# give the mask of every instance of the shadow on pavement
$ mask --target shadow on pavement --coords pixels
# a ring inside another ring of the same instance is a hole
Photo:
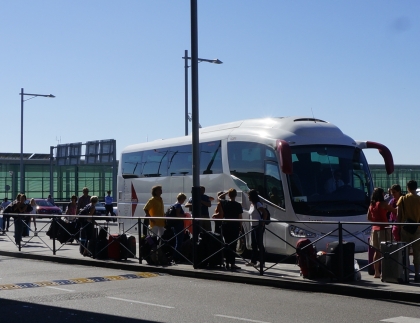
[[[130,318],[84,311],[50,306],[12,300],[0,298],[0,304],[1,322],[41,322],[46,323],[69,322],[102,322],[107,323],[111,322],[115,323],[124,322],[128,323],[132,322],[141,323],[159,323],[158,321],[154,321]]]

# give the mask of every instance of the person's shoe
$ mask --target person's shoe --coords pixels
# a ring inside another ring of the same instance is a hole
[[[246,264],[246,266],[251,267],[255,267],[256,265],[256,263],[250,262]]]
[[[237,270],[242,268],[236,265],[232,265],[231,268],[231,270]]]

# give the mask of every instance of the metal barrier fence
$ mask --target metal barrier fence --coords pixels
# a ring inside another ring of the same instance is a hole
[[[154,220],[192,221],[189,225],[178,232],[174,232],[168,239],[157,235],[159,242],[149,255],[160,253],[162,248],[169,249],[195,268],[199,268],[218,253],[232,252],[248,264],[251,262],[236,251],[237,241],[243,239],[249,234],[254,234],[256,230],[260,230],[258,245],[263,245],[263,231],[269,232],[277,238],[296,250],[293,254],[285,256],[269,266],[265,266],[265,254],[260,252],[259,266],[253,267],[262,275],[276,265],[300,254],[305,249],[330,236],[338,231],[338,253],[339,263],[338,274],[321,264],[316,263],[333,278],[344,281],[356,272],[361,271],[374,264],[385,259],[391,259],[396,262],[406,270],[414,272],[409,268],[409,264],[404,264],[391,256],[403,249],[408,250],[414,243],[419,242],[420,238],[407,243],[402,247],[390,252],[386,252],[378,259],[371,262],[348,275],[344,275],[343,242],[343,231],[368,246],[368,243],[343,227],[347,225],[354,225],[407,226],[419,226],[418,223],[347,222],[333,221],[278,221],[271,218],[271,223],[275,222],[291,224],[307,224],[312,223],[317,225],[328,224],[336,224],[337,228],[311,241],[311,244],[299,249],[271,230],[269,226],[265,225],[266,220],[230,219],[214,219],[165,217],[153,217]],[[144,255],[141,254],[141,246],[145,238],[142,234],[141,227],[150,235],[154,235],[147,223],[150,217],[126,217],[92,216],[80,215],[74,216],[21,214],[7,214],[3,215],[3,234],[21,251],[22,247],[33,239],[40,239],[44,245],[50,249],[54,255],[67,243],[75,241],[79,246],[81,253],[95,258],[112,244],[117,242],[127,253],[127,257],[137,259],[141,265]],[[95,234],[95,229],[103,230],[108,234],[107,222],[115,218],[120,219],[138,220],[132,226],[122,230],[116,239],[111,241],[98,250],[90,250],[87,243],[90,234]],[[250,222],[250,228],[245,232],[241,231],[236,239],[228,243],[206,232],[202,225],[202,221],[229,222]],[[197,254],[199,234],[207,234],[219,244],[220,248],[203,259]],[[174,243],[179,235],[191,229],[194,234],[190,238],[192,245],[192,257],[181,253],[179,248],[174,247]],[[139,256],[137,256],[125,243],[120,243],[123,236],[137,225],[138,231]],[[61,246],[57,248],[57,233],[52,233],[53,247],[49,246],[38,233],[44,231],[49,226],[48,230],[55,230],[63,232],[65,237]],[[48,218],[48,223],[44,223],[40,230],[33,230],[26,221],[27,217],[40,218]],[[22,246],[22,234],[24,229],[28,230],[34,234]],[[14,239],[8,234],[14,226]],[[14,218],[10,225],[6,223],[8,219]],[[78,220],[66,222],[62,218]],[[69,229],[68,224],[74,224],[75,228]],[[308,258],[308,261],[316,261],[316,259]],[[374,248],[377,252],[381,252],[381,250]],[[104,223],[98,222],[101,219]]]

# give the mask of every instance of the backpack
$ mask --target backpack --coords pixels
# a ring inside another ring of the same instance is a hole
[[[176,210],[175,205],[171,205],[167,210],[165,213],[165,217],[176,217]],[[178,222],[176,221],[178,220],[168,219],[166,221],[165,227],[170,228],[175,227]]]
[[[266,205],[265,209],[267,217],[266,218],[265,225],[269,225],[271,222],[271,215]],[[257,209],[260,214],[261,220],[263,217],[263,216],[259,211],[258,209]]]
[[[83,209],[82,208],[79,212],[79,215],[89,215],[91,208],[91,204],[86,205]]]
[[[265,208],[267,216],[266,219],[265,225],[269,225],[271,222],[271,215],[267,207],[267,205]]]
[[[297,263],[300,268],[300,272],[302,277],[312,279],[316,277],[317,273],[317,262],[316,247],[312,244],[310,240],[303,238],[304,239],[299,239],[296,245],[296,251]]]

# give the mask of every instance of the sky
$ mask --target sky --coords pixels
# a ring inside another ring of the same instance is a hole
[[[199,63],[199,122],[203,127],[250,118],[290,116],[312,116],[333,123],[355,140],[367,140],[379,142],[387,146],[393,154],[395,164],[420,164],[420,152],[417,133],[420,117],[420,1],[358,0],[346,1],[224,0],[198,1],[198,58],[219,59],[224,63],[219,65]],[[118,155],[124,147],[132,144],[184,135],[185,83],[183,52],[190,49],[190,0],[88,0],[14,0],[2,2],[0,13],[0,104],[3,118],[0,129],[2,139],[1,152],[20,153],[20,93],[53,94],[55,98],[36,97],[24,103],[24,153],[49,153],[51,145],[115,138]],[[384,163],[378,151],[365,151],[368,161],[373,164]]]

